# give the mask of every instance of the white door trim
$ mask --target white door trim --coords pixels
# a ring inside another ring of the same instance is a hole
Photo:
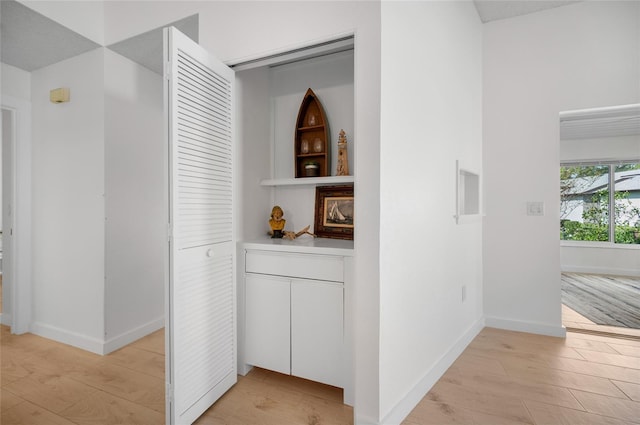
[[[13,235],[13,251],[10,256],[12,263],[14,284],[11,291],[11,332],[18,334],[28,332],[31,321],[31,251],[31,229],[32,225],[31,210],[31,103],[25,100],[2,94],[1,103],[3,108],[13,112],[14,128],[14,135],[12,139],[13,165],[13,200],[14,210],[12,215]]]

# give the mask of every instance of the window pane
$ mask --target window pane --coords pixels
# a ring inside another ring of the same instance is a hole
[[[640,163],[634,163],[615,166],[615,242],[625,244],[640,244]]]
[[[562,166],[560,179],[561,183],[561,209],[560,213],[561,225],[561,240],[592,241],[609,241],[609,193],[608,189],[609,171],[609,166],[605,165],[597,166]]]

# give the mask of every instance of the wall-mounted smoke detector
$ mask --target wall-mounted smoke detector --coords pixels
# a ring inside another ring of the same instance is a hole
[[[50,91],[50,101],[53,103],[62,103],[69,102],[70,98],[70,89],[68,88],[58,88]]]

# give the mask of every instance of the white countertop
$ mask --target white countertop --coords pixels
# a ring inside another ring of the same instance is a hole
[[[331,255],[350,256],[354,256],[354,242],[351,240],[347,240],[324,238],[314,238],[308,235],[303,235],[294,240],[280,239],[272,239],[266,235],[264,238],[243,242],[242,246],[246,249],[266,250],[270,251],[291,252],[307,253]]]

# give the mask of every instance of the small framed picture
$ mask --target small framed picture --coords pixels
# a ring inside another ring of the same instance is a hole
[[[354,220],[354,194],[353,185],[342,185],[338,186],[320,186],[316,187],[315,213],[314,232],[318,237],[353,240]]]

